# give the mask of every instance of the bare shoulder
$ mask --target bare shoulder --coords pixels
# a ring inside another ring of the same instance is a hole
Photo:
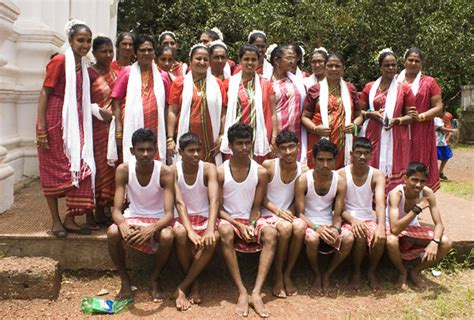
[[[341,167],[343,168],[338,169],[337,172],[340,177],[345,179],[346,178],[345,167]]]
[[[225,175],[224,165],[219,165],[221,166],[217,167],[216,172],[217,170],[217,177],[219,181],[220,182],[222,183],[224,181]]]
[[[301,175],[302,175],[308,171],[310,170],[308,166],[306,164],[302,164],[301,167]]]
[[[206,176],[213,175],[215,176],[217,173],[217,169],[215,165],[211,163],[205,162],[203,167],[204,169],[204,173]]]
[[[129,167],[128,162],[126,162],[119,165],[116,170],[116,175],[117,177],[121,177],[123,176],[128,177]]]
[[[427,198],[434,198],[435,196],[435,195],[432,189],[426,186],[423,189],[423,196]]]
[[[258,175],[259,179],[268,179],[268,170],[263,167],[262,165],[258,165]]]
[[[274,159],[269,159],[265,160],[262,164],[262,166],[267,170],[272,170],[274,166],[274,161],[275,163]]]

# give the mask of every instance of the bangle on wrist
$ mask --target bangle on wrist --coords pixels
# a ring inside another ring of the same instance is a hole
[[[422,122],[426,120],[426,118],[425,113],[424,115],[423,113],[419,115],[419,122]]]
[[[334,229],[335,227],[339,234],[343,233],[342,232],[342,228],[340,227],[334,226]]]
[[[430,241],[432,241],[439,245],[441,243],[441,239],[437,238],[439,239],[434,238]]]
[[[256,226],[257,222],[256,220],[253,220],[249,222],[249,226],[250,225],[254,227]]]
[[[166,142],[173,142],[174,140],[174,139],[170,137],[171,138],[167,138]]]
[[[321,226],[316,224],[313,226],[313,230],[317,232],[317,229]]]
[[[403,123],[403,119],[401,116],[399,119],[399,125],[402,125]]]

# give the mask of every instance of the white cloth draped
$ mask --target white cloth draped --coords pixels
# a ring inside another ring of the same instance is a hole
[[[263,156],[271,152],[267,137],[267,133],[263,111],[263,100],[259,74],[255,73],[254,81],[255,85],[255,93],[254,106],[256,114],[256,124],[253,150],[255,155],[259,156]],[[228,97],[228,103],[226,116],[225,127],[220,149],[222,153],[231,154],[231,151],[228,144],[229,144],[227,136],[228,129],[235,123],[237,115],[238,94],[242,77],[242,71],[241,71],[230,78],[229,82]]]
[[[76,86],[76,67],[74,54],[70,46],[65,52],[65,73],[66,81],[63,108],[62,109],[62,121],[64,152],[69,161],[69,169],[71,173],[72,183],[75,187],[79,187],[79,182],[81,174],[81,159],[88,166],[91,172],[92,180],[92,187],[95,191],[95,174],[96,170],[93,149],[92,112],[90,92],[90,82],[86,58],[82,57],[81,61],[82,83],[82,113],[83,137],[84,141],[81,149],[79,118],[77,103]]]
[[[329,128],[329,117],[328,113],[329,93],[329,89],[328,84],[326,78],[320,82],[320,93],[319,97],[320,111],[321,116],[322,124],[324,128]],[[340,81],[340,85],[342,102],[344,109],[345,117],[345,126],[351,125],[352,111],[352,106],[350,94],[348,87],[346,82],[341,78]],[[344,159],[345,165],[350,164],[350,152],[352,149],[353,137],[352,133],[346,133],[345,136],[345,142]]]
[[[273,73],[273,67],[270,62],[268,62],[265,58],[263,61],[263,66],[262,77],[270,81],[272,77]]]
[[[300,112],[302,115],[303,111],[303,106],[306,95],[306,90],[305,86],[303,82],[303,75],[300,69],[297,67],[296,75],[291,72],[287,72],[288,77],[296,86],[300,96]],[[307,132],[304,126],[301,126],[301,139],[300,143],[301,149],[301,153],[300,162],[306,165],[307,159]]]
[[[308,89],[313,86],[315,84],[319,82],[314,74],[311,74],[311,76],[303,78],[303,82],[306,88],[306,90],[310,90]]]
[[[123,161],[127,162],[132,156],[129,149],[132,145],[132,135],[137,129],[144,128],[144,118],[142,98],[141,93],[142,87],[141,72],[140,67],[136,61],[130,68],[130,72],[127,89],[123,130]],[[162,77],[154,61],[152,64],[153,89],[157,104],[158,127],[157,128],[157,143],[161,162],[166,160],[166,139],[165,116],[165,90]]]
[[[220,89],[216,79],[212,74],[209,68],[206,75],[206,92],[207,106],[209,111],[214,141],[216,143],[219,136],[219,132],[221,120],[222,104],[222,97]],[[192,72],[188,72],[184,78],[182,97],[182,101],[178,125],[177,146],[179,150],[179,138],[185,133],[189,132],[189,126],[193,93],[194,83]],[[217,153],[215,157],[216,166],[222,164],[222,157],[220,153]],[[179,153],[176,158],[176,160],[180,160]]]
[[[421,71],[420,71],[415,78],[415,79],[410,85],[410,87],[414,96],[416,96],[418,92],[420,83],[421,75]],[[397,81],[400,83],[402,83],[405,81],[405,77],[406,71],[404,68],[397,77]]]
[[[392,175],[393,157],[393,133],[392,129],[388,130],[382,124],[381,133],[380,145],[379,168],[387,178]],[[387,96],[384,108],[384,122],[386,121],[390,122],[393,118],[397,97],[398,83],[396,77],[394,77],[388,89]],[[377,90],[379,88],[382,77],[379,77],[373,84],[369,93],[369,111],[374,111],[374,101]],[[364,124],[360,135],[365,137],[368,122],[373,120],[368,119]]]

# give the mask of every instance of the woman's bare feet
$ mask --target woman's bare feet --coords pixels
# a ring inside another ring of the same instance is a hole
[[[151,285],[151,293],[152,301],[155,302],[161,302],[164,300],[165,296],[159,285],[158,281],[156,280],[152,280]]]
[[[177,297],[175,302],[177,310],[180,311],[184,311],[188,310],[191,306],[191,305],[190,301],[186,298],[186,295],[184,291],[179,287],[178,286],[176,294],[178,296]]]
[[[256,293],[252,293],[251,298],[251,303],[253,308],[258,315],[262,318],[268,318],[270,315],[269,311],[266,308],[260,295],[261,294]]]
[[[296,296],[297,294],[297,288],[294,284],[290,276],[289,275],[285,275],[284,278],[284,283],[286,291],[287,296]]]
[[[239,296],[236,309],[236,313],[240,316],[245,317],[247,317],[249,312],[249,307],[248,294],[246,293],[241,293]]]

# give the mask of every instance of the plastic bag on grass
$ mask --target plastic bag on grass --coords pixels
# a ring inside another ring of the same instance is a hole
[[[115,314],[126,310],[129,305],[133,303],[133,298],[128,298],[117,300],[108,300],[97,298],[86,297],[82,299],[81,311],[86,314]]]

